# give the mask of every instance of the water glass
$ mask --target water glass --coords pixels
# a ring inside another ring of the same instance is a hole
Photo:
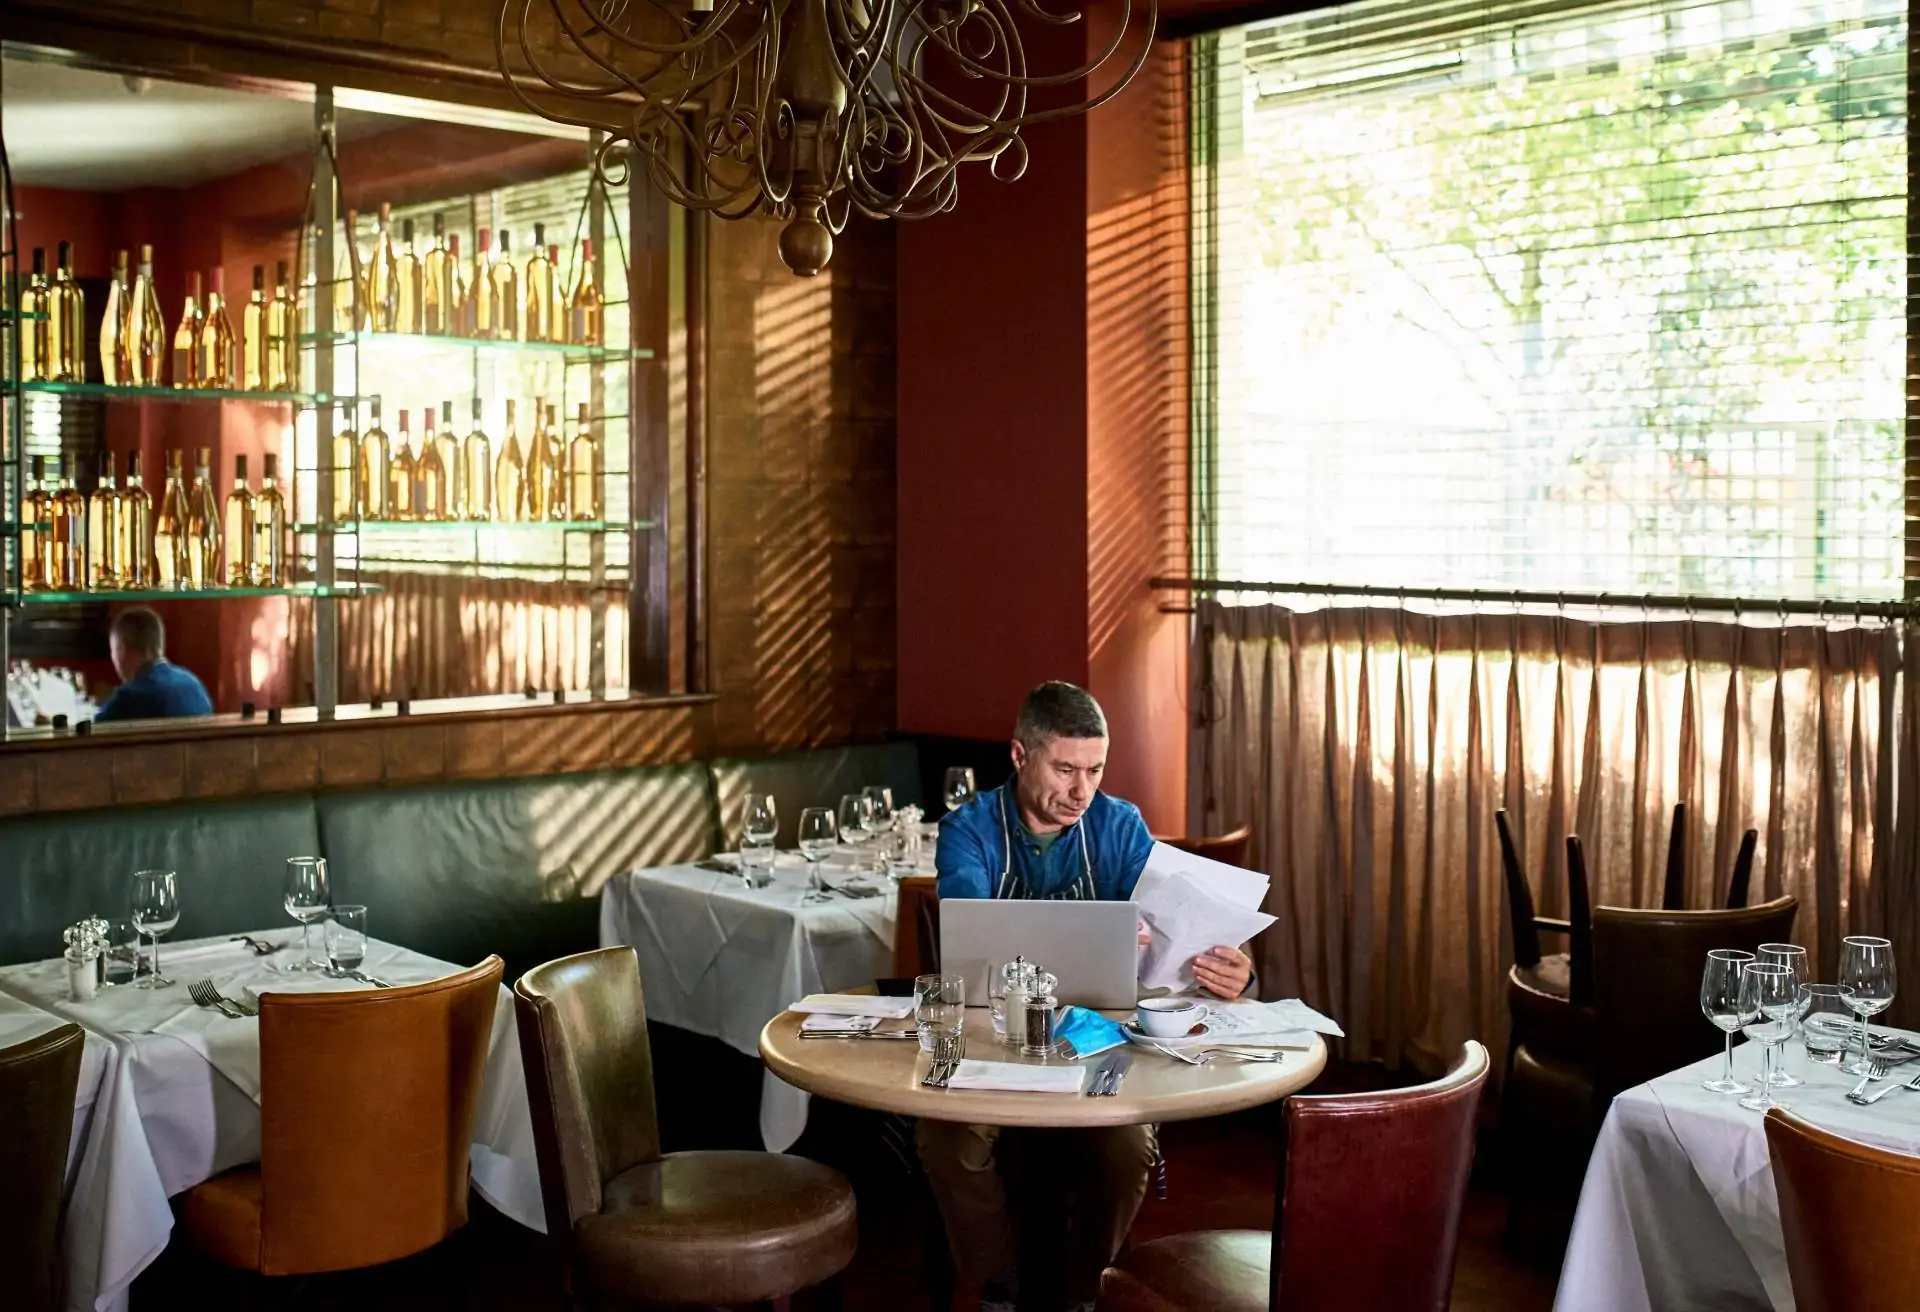
[[[1849,990],[1838,984],[1802,984],[1803,1010],[1801,1029],[1807,1059],[1816,1064],[1836,1065],[1840,1063],[1853,1036],[1854,1022]]]
[[[969,767],[950,767],[945,772],[942,799],[947,811],[956,810],[972,801],[976,794],[976,788],[973,770]]]
[[[778,834],[778,818],[775,798],[771,794],[749,792],[746,798],[743,822],[743,847],[747,844],[774,845]]]
[[[367,907],[356,904],[343,904],[333,907],[323,929],[324,946],[331,972],[335,974],[351,974],[359,970],[365,958],[367,937]]]
[[[331,907],[331,893],[326,860],[318,857],[296,857],[287,859],[283,893],[285,910],[303,928],[303,959],[286,967],[294,971],[316,971],[326,969],[325,964],[313,956],[311,938],[312,925],[325,919]]]
[[[895,883],[916,873],[917,859],[918,835],[903,828],[898,828],[881,836],[880,849],[888,878]]]
[[[802,902],[815,902],[825,900],[828,896],[819,878],[819,865],[838,843],[838,830],[833,812],[825,807],[808,807],[801,812],[798,827],[798,844],[801,856],[808,863],[809,889]]]
[[[123,918],[109,923],[101,959],[101,982],[104,987],[118,987],[134,983],[140,967],[139,932],[129,919]]]
[[[1704,1089],[1718,1093],[1741,1094],[1749,1092],[1748,1087],[1734,1078],[1731,1055],[1731,1037],[1744,1026],[1748,1018],[1743,1008],[1741,983],[1745,968],[1755,960],[1753,954],[1738,950],[1716,949],[1708,953],[1701,986],[1701,1006],[1705,1017],[1725,1034],[1725,1058],[1721,1078],[1703,1082]]]
[[[1748,1038],[1761,1044],[1763,1051],[1763,1073],[1756,1093],[1740,1099],[1740,1107],[1763,1113],[1773,1107],[1786,1107],[1772,1097],[1774,1051],[1793,1034],[1799,1015],[1799,987],[1787,966],[1756,962],[1746,964],[1741,978],[1740,1008],[1744,1018],[1743,1028]]]
[[[153,942],[151,973],[137,979],[134,986],[144,988],[162,988],[172,985],[161,973],[159,940],[177,925],[180,913],[175,871],[148,870],[136,872],[133,878],[129,919],[138,932],[146,934]]]
[[[1861,1023],[1857,1037],[1861,1055],[1855,1062],[1843,1068],[1851,1073],[1864,1076],[1871,1045],[1870,1017],[1887,1008],[1894,999],[1897,985],[1892,945],[1888,939],[1868,936],[1853,936],[1843,939],[1837,983],[1851,990],[1849,1004]]]
[[[1757,947],[1757,959],[1764,964],[1780,965],[1786,968],[1794,981],[1796,997],[1800,998],[1800,988],[1811,981],[1807,965],[1808,958],[1805,948],[1789,943],[1763,943]],[[1776,1088],[1801,1086],[1803,1081],[1776,1066],[1769,1078],[1769,1083]],[[1801,999],[1795,1019],[1796,1027],[1811,1001],[1810,996]]]
[[[964,1030],[964,979],[959,975],[927,974],[915,979],[916,1023],[920,1046],[924,1052],[933,1053],[936,1039],[940,1036],[959,1036]]]
[[[764,888],[771,885],[776,854],[776,849],[771,841],[750,841],[742,846],[740,855],[743,878],[748,888]]]

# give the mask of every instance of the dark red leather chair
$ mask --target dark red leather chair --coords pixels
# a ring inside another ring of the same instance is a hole
[[[81,1026],[67,1024],[0,1050],[0,1150],[0,1266],[7,1295],[4,1306],[24,1312],[51,1312],[63,1306],[59,1237],[63,1190],[84,1041]]]
[[[1157,840],[1180,850],[1238,867],[1245,868],[1252,834],[1252,825],[1249,823],[1223,835],[1158,837]]]

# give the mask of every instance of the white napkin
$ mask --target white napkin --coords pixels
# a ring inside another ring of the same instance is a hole
[[[973,1060],[962,1060],[947,1083],[946,1088],[1024,1092],[1077,1094],[1082,1091],[1087,1068],[1079,1066],[1043,1066]]]
[[[868,1032],[877,1028],[881,1018],[876,1016],[857,1016],[814,1013],[807,1015],[801,1026],[802,1031],[830,1030]]]
[[[862,1016],[886,1019],[903,1019],[914,1014],[916,1002],[913,998],[842,994],[812,994],[791,1005],[789,1010],[797,1013],[839,1016]]]

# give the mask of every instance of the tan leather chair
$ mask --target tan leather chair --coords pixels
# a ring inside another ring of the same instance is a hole
[[[1231,865],[1245,867],[1252,834],[1252,825],[1248,823],[1224,835],[1205,836],[1159,837],[1155,840],[1183,851]]]
[[[532,969],[514,985],[548,1230],[565,1248],[569,1296],[645,1305],[743,1305],[775,1299],[835,1279],[851,1260],[858,1239],[855,1201],[849,1182],[828,1167],[786,1154],[732,1151],[660,1152],[648,1034],[637,957],[630,947],[614,947],[563,958]]]
[[[1910,1312],[1920,1280],[1920,1247],[1913,1239],[1913,1218],[1920,1213],[1920,1158],[1855,1142],[1820,1129],[1777,1107],[1766,1114],[1765,1125],[1795,1305],[1799,1312]]]
[[[495,955],[469,970],[428,984],[342,993],[267,993],[260,998],[261,1162],[223,1173],[185,1193],[178,1213],[182,1228],[195,1247],[228,1266],[269,1276],[309,1274],[375,1266],[430,1249],[466,1224],[468,1203],[468,1166],[475,1106],[491,1036],[504,963]]]
[[[1285,1106],[1286,1148],[1272,1231],[1199,1231],[1155,1240],[1132,1250],[1103,1274],[1099,1306],[1102,1312],[1173,1312],[1177,1309],[1241,1312],[1281,1308],[1293,1312],[1445,1312],[1450,1298],[1461,1213],[1472,1161],[1477,1105],[1490,1066],[1487,1050],[1471,1040],[1453,1070],[1437,1082],[1379,1094],[1293,1097]]]
[[[50,1312],[62,1306],[62,1269],[58,1239],[65,1177],[84,1041],[81,1026],[65,1024],[0,1051],[0,1165],[0,1268],[6,1291],[0,1302],[21,1312]]]

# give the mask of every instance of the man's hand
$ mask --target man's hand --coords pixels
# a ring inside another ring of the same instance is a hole
[[[1217,945],[1206,953],[1195,957],[1191,964],[1196,981],[1208,991],[1219,998],[1231,1000],[1242,996],[1252,977],[1252,964],[1248,956],[1237,948],[1221,945]]]

